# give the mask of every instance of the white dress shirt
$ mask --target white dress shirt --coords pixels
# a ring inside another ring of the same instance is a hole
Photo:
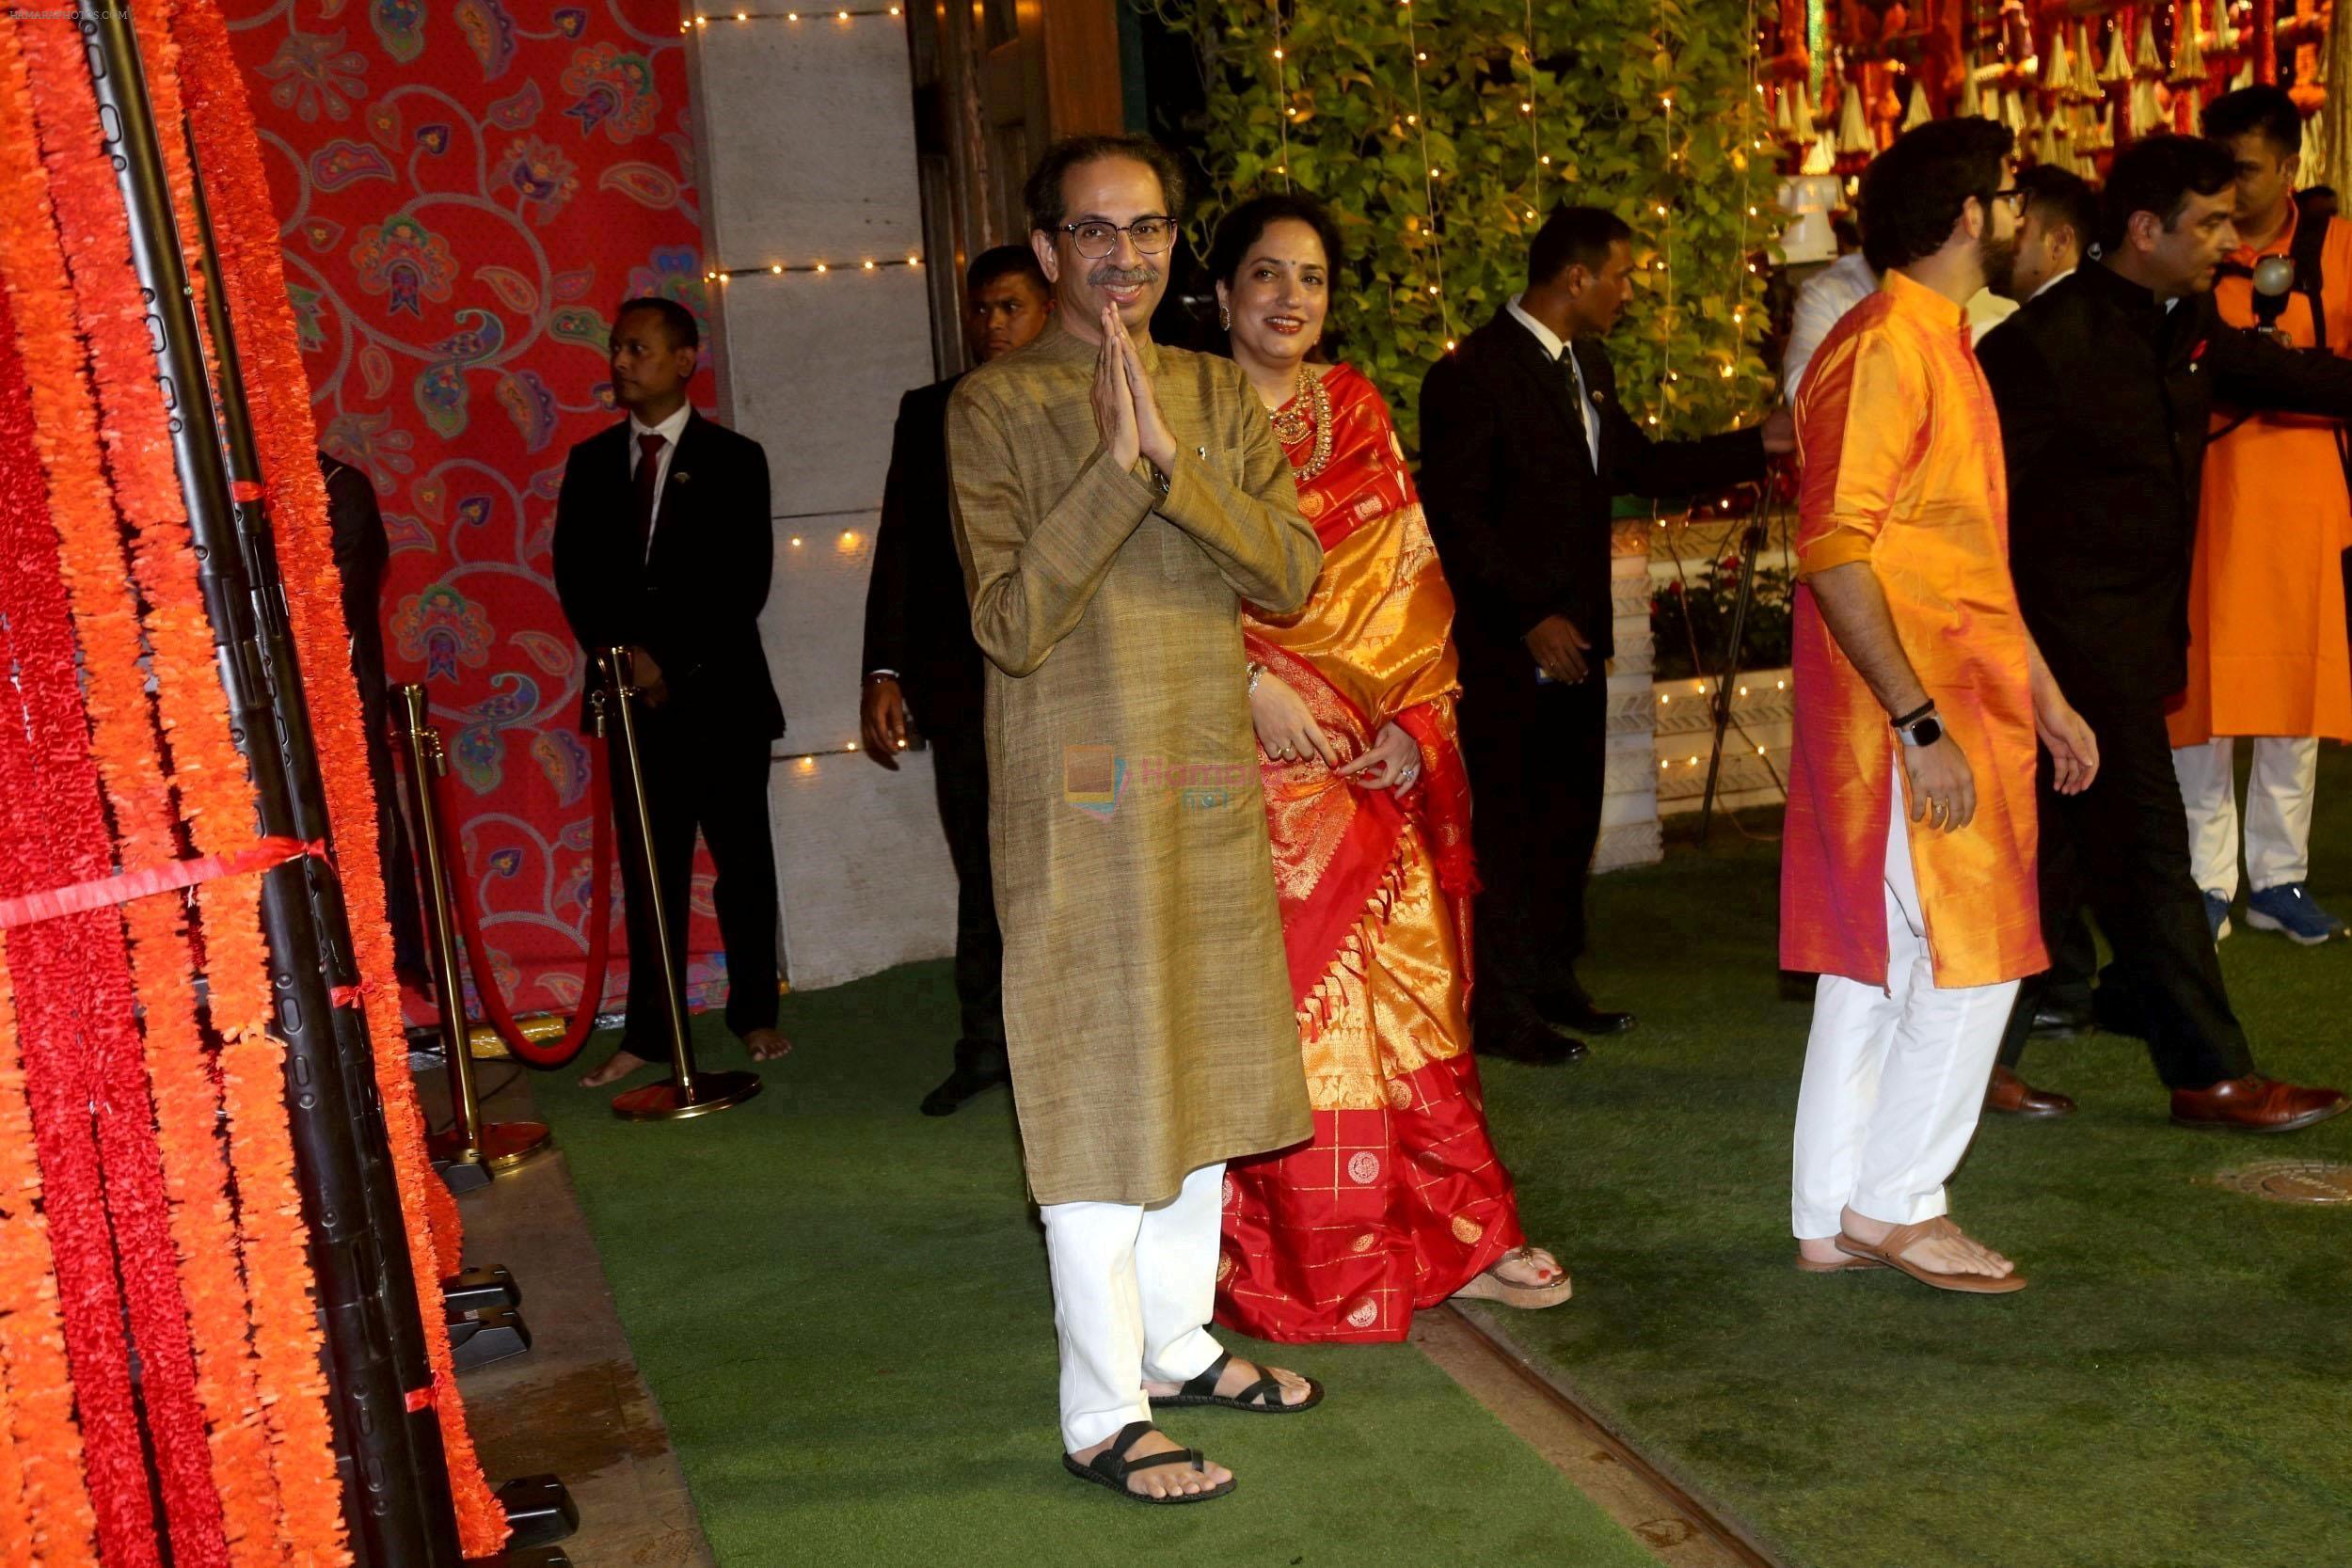
[[[1807,280],[1800,289],[1794,304],[1790,335],[1784,354],[1783,387],[1785,400],[1793,405],[1809,361],[1838,319],[1879,289],[1878,279],[1859,249],[1844,256]]]
[[[665,443],[658,453],[653,517],[647,531],[647,556],[649,560],[654,530],[658,527],[661,496],[681,435],[691,415],[691,404],[682,404],[677,410],[655,426],[644,425],[632,412],[629,420],[629,473],[633,484],[643,454],[641,437],[649,435],[660,435]]]
[[[1980,290],[1966,302],[1964,310],[1972,342],[1980,341],[1987,333],[2012,315],[2021,308],[2019,303],[1984,288]]]
[[[1879,279],[1859,250],[1847,254],[1802,285],[1795,302],[1790,334],[1784,356],[1784,399],[1793,406],[1808,363],[1838,319],[1879,289]],[[1979,340],[2019,309],[2018,303],[1982,288],[1963,307],[1972,341]]]
[[[1511,316],[1533,334],[1550,358],[1557,361],[1565,358],[1573,379],[1574,398],[1582,424],[1593,472],[1598,473],[1598,423],[1580,365],[1566,344],[1550,329],[1522,308],[1520,295],[1513,294],[1506,308]]]
[[[2032,295],[2028,296],[2027,303],[2046,293],[2058,284],[2073,275],[2078,269],[2071,267],[2055,275],[2040,286]]]

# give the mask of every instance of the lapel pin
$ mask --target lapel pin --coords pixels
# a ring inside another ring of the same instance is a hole
[[[674,473],[672,477],[674,483],[682,486],[690,483],[691,474],[682,471]]]

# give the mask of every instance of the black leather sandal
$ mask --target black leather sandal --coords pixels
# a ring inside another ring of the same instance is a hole
[[[1149,1504],[1179,1504],[1203,1502],[1224,1497],[1233,1491],[1236,1483],[1232,1478],[1206,1491],[1158,1496],[1133,1490],[1125,1482],[1134,1471],[1170,1465],[1188,1464],[1198,1471],[1206,1471],[1202,1452],[1188,1448],[1129,1461],[1124,1457],[1137,1440],[1157,1430],[1151,1422],[1139,1420],[1122,1428],[1109,1446],[1089,1462],[1082,1463],[1065,1453],[1064,1467],[1079,1478],[1111,1488],[1126,1498]]]
[[[1154,1408],[1196,1406],[1217,1406],[1254,1413],[1293,1414],[1314,1408],[1324,1398],[1324,1387],[1315,1380],[1307,1378],[1308,1397],[1295,1403],[1286,1403],[1280,1399],[1282,1385],[1272,1376],[1263,1376],[1234,1396],[1219,1396],[1214,1391],[1221,1373],[1232,1358],[1230,1352],[1224,1352],[1200,1375],[1185,1383],[1175,1395],[1151,1397],[1150,1403]]]

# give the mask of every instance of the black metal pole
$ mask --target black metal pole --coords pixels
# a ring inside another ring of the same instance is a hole
[[[382,1138],[371,1098],[354,1095],[339,1041],[309,869],[295,862],[265,875],[261,901],[279,1035],[284,1041],[293,1136],[327,1343],[332,1402],[355,1559],[367,1568],[454,1568],[460,1560],[437,1429],[426,1452],[405,1396],[428,1384],[405,1375],[387,1280],[410,1276],[397,1216],[388,1230],[373,1216],[364,1145]],[[116,164],[128,214],[134,263],[147,294],[177,465],[234,735],[248,762],[262,832],[309,838],[289,784],[280,713],[274,711],[254,587],[238,537],[184,263],[179,248],[161,150],[128,8],[110,5],[82,13],[87,58],[102,115],[98,133]]]
[[[1713,710],[1712,747],[1703,800],[1700,844],[1706,844],[1709,835],[1724,742],[1731,715],[1733,684],[1740,668],[1745,624],[1753,600],[1756,560],[1764,546],[1763,498],[1758,496],[1756,513],[1742,536],[1740,572],[1723,672],[1718,675]]]

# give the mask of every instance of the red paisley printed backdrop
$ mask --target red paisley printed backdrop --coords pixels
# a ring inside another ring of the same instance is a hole
[[[567,448],[615,420],[604,351],[612,311],[623,297],[660,294],[705,312],[684,51],[675,7],[639,0],[574,7],[496,0],[227,0],[226,8],[262,136],[323,446],[373,478],[393,551],[383,608],[391,680],[425,682],[469,816],[462,827],[463,862],[502,988],[518,1007],[572,1009],[580,1001],[589,884],[588,739],[577,731],[585,664],[561,614],[548,570],[554,503]],[[707,863],[695,879],[690,990],[698,1006],[723,986]],[[605,996],[622,996],[625,966],[615,961]]]

